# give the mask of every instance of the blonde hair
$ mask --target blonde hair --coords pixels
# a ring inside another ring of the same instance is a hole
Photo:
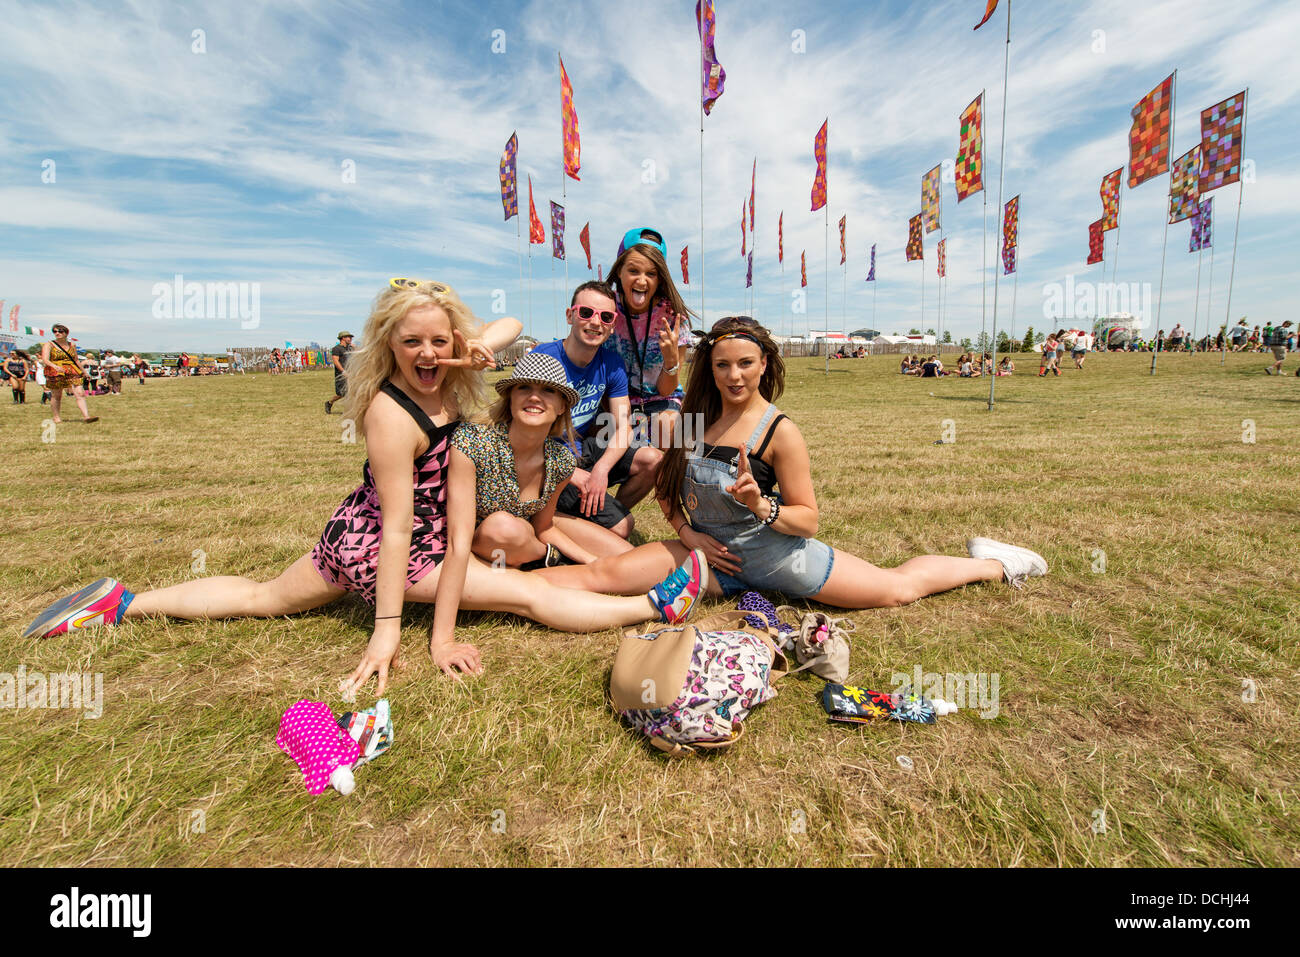
[[[509,426],[513,419],[511,396],[518,384],[528,384],[528,380],[520,380],[500,394],[499,398],[493,403],[489,412],[489,418],[495,424]],[[561,397],[560,402],[564,406],[551,427],[547,437],[561,439],[568,445],[579,445],[573,426],[570,409]]]
[[[439,307],[449,318],[453,331],[458,331],[467,340],[480,336],[483,325],[450,287],[425,282],[414,286],[386,288],[375,298],[362,335],[363,346],[352,353],[348,363],[347,394],[343,401],[342,415],[352,419],[358,434],[364,436],[365,414],[381,386],[397,372],[396,358],[388,342],[396,326],[414,309],[431,305]],[[443,390],[450,398],[451,412],[455,418],[468,418],[487,406],[489,399],[482,372],[460,367],[446,367]],[[458,357],[464,353],[457,342],[452,353]]]

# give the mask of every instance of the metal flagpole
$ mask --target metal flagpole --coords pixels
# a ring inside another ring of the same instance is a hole
[[[997,211],[999,227],[998,234],[1001,236],[1005,212],[1003,205],[1003,190],[1005,155],[1005,134],[1010,38],[1011,0],[1008,0],[1006,42],[1004,50],[1004,73],[999,170],[999,191]],[[990,368],[988,409],[992,410],[994,406],[994,387],[996,379],[997,345],[996,337],[999,281],[1000,273],[995,259],[995,290],[991,347],[990,351],[993,368]]]
[[[984,338],[986,327],[986,299],[987,271],[987,190],[983,183],[983,177],[981,171],[981,190],[983,201],[982,286],[981,339]],[[982,112],[985,104],[986,90],[982,90],[980,99]]]
[[[563,115],[562,116],[561,131],[562,147],[561,151],[562,165],[562,172],[561,176],[562,188],[562,205],[566,207],[566,216],[567,214],[567,172],[564,159],[564,145],[563,138],[564,134]],[[564,268],[565,284],[566,292],[569,288],[567,249],[564,259]],[[562,68],[562,62],[559,51],[557,49],[557,62]]]
[[[829,198],[828,196],[824,206],[825,220],[824,233],[824,340],[826,344],[825,355],[825,374],[829,375],[829,240]]]
[[[1207,335],[1212,325],[1212,301],[1213,279],[1214,255],[1214,247],[1211,243],[1211,260],[1209,270],[1207,297]],[[1227,346],[1228,330],[1226,324],[1223,331],[1224,339],[1224,350]]]
[[[1198,250],[1196,295],[1195,300],[1192,335],[1193,351],[1195,351],[1196,343],[1196,330],[1199,324],[1199,294],[1200,288],[1201,266],[1203,255],[1203,244]]]
[[[521,245],[522,236],[521,217],[517,210],[516,214],[517,226],[517,257],[520,274],[521,298],[524,293],[523,262],[523,253]],[[531,324],[531,311],[529,317],[530,327],[529,332],[532,333]],[[517,173],[516,176],[516,193],[518,192],[517,187]]]
[[[785,308],[785,291],[784,272],[783,249],[780,264],[781,301],[782,303],[781,308],[783,312]],[[791,325],[791,335],[793,332],[793,328]]]
[[[535,333],[535,328],[531,300],[531,296],[533,284],[533,275],[531,257],[531,205],[530,207],[530,242],[527,247],[528,251],[528,311],[530,335]]]
[[[1225,315],[1225,323],[1230,322],[1231,300],[1235,270],[1235,262],[1242,204],[1242,194],[1244,190],[1244,180],[1239,176],[1239,199],[1234,230],[1233,252],[1231,261],[1229,287]],[[1249,88],[1247,87],[1243,95],[1242,128],[1242,146],[1241,153],[1243,164],[1245,160],[1245,152],[1244,148],[1246,125],[1246,108],[1248,104],[1248,96]]]
[[[1159,335],[1162,309],[1163,285],[1169,218],[1169,203],[1167,199],[1163,207],[1164,211],[1164,238],[1162,242],[1162,260],[1157,302],[1156,331],[1156,341],[1152,353],[1152,361],[1149,374],[1155,375],[1158,355],[1162,347],[1162,343]],[[1170,116],[1170,132],[1169,137],[1170,153],[1172,157],[1172,148],[1175,141],[1174,134],[1176,114],[1176,72],[1175,68],[1171,93]],[[1172,163],[1170,163],[1169,172],[1172,184]]]
[[[701,76],[700,104],[699,111],[700,133],[700,206],[701,230],[699,267],[700,285],[700,320],[702,327],[707,328],[705,321],[704,264],[705,256],[704,170],[704,91],[706,87],[705,52],[702,17],[703,10],[699,21]]]

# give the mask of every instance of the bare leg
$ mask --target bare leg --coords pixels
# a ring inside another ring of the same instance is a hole
[[[493,568],[478,560],[470,559],[460,603],[461,609],[501,611],[520,615],[559,631],[574,633],[587,633],[658,620],[659,615],[647,596],[623,597],[588,593],[554,586],[535,573],[527,573],[512,569]],[[440,566],[412,586],[406,593],[406,601],[435,602]]]
[[[73,396],[84,420],[90,418],[83,388],[79,385],[73,387]]]
[[[507,512],[498,511],[487,515],[475,530],[472,546],[472,553],[490,562],[502,562],[510,566],[518,566],[544,557],[547,552],[546,545],[537,539],[534,528],[530,523]]]
[[[572,516],[556,514],[554,518],[554,525],[581,547],[600,557],[612,556],[633,550],[633,546],[617,531],[605,528],[593,522]],[[632,519],[629,515],[620,525],[627,527],[629,535],[632,527]]]
[[[61,423],[61,402],[63,391],[61,388],[52,388],[50,402],[53,423]]]
[[[620,555],[604,558],[592,564],[538,569],[530,574],[544,579],[549,583],[565,588],[620,595],[634,595],[647,592],[666,577],[686,559],[690,552],[679,540],[646,543]],[[711,575],[706,593],[713,598],[722,592]]]
[[[915,557],[894,568],[888,569],[880,568],[839,549],[835,549],[832,572],[826,584],[813,598],[817,601],[837,607],[857,609],[900,606],[930,595],[975,582],[1002,579],[1004,575],[1003,565],[998,560],[931,555]]]
[[[221,576],[201,579],[138,594],[127,609],[125,618],[135,618],[160,614],[183,619],[250,617],[271,617],[302,612],[328,603],[342,596],[345,591],[326,582],[312,564],[309,555],[304,555],[273,581],[261,583],[243,577]]]
[[[674,411],[665,411],[657,414],[652,430],[651,439],[655,446],[660,450],[667,451],[672,445],[675,430],[680,414]]]

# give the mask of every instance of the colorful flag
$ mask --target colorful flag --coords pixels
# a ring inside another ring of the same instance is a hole
[[[811,211],[821,210],[827,203],[827,144],[828,118],[816,134],[814,145],[814,150],[817,167],[811,195],[812,204]]]
[[[740,253],[743,258],[746,254],[746,237],[747,233],[746,220],[746,203],[742,199],[742,213],[740,221],[742,236],[742,244]]]
[[[5,300],[0,300],[0,320],[2,322],[4,313],[3,309]],[[15,316],[11,321],[11,331],[17,331],[16,320]]]
[[[746,280],[746,288],[752,287],[753,259],[753,253],[752,249],[748,255],[748,262]]]
[[[560,61],[563,137],[563,155],[565,174],[577,181],[581,179],[578,175],[580,167],[580,143],[578,121],[573,102],[573,89],[561,57]]]
[[[998,0],[988,0],[986,11],[982,19],[973,29],[977,30],[987,22],[994,12],[997,6]]]
[[[1211,226],[1213,197],[1207,197],[1205,201],[1200,203],[1196,212],[1192,217],[1192,226],[1189,252],[1194,252],[1212,246],[1212,233]]]
[[[922,212],[926,233],[940,229],[940,181],[941,166],[936,166],[922,177]]]
[[[846,264],[846,216],[845,214],[839,221],[840,248],[841,256],[840,264]]]
[[[513,133],[505,146],[499,165],[501,196],[504,212],[504,221],[518,215],[516,157],[518,144],[517,133]]]
[[[598,281],[603,281],[603,267],[602,263],[597,265]]]
[[[755,214],[754,210],[756,190],[756,157],[755,157],[751,174],[751,191],[749,201],[749,228],[751,233],[754,233],[755,219]]]
[[[922,216],[918,214],[909,220],[909,234],[906,249],[906,261],[923,259]]]
[[[535,208],[531,183],[531,176],[528,177],[529,193],[530,233],[529,241],[530,245],[535,244],[545,244],[545,236],[543,226]]]
[[[1199,171],[1201,163],[1201,147],[1198,145],[1174,161],[1170,178],[1169,223],[1180,222],[1196,215],[1199,198],[1197,188]]]
[[[551,223],[553,258],[563,260],[565,259],[564,231],[565,227],[565,208],[553,202],[549,203],[551,207]]]
[[[1104,234],[1102,221],[1098,220],[1089,225],[1089,252],[1087,260],[1087,264],[1091,265],[1102,261],[1103,257]]]
[[[683,285],[689,285],[688,258],[688,246],[683,246],[680,257],[680,264],[682,280]]]
[[[876,281],[875,271],[876,267],[876,244],[872,244],[870,256],[870,262],[869,271],[865,281],[870,282]]]
[[[1239,181],[1242,156],[1244,115],[1246,93],[1243,91],[1201,112],[1201,143],[1202,159],[1197,192],[1203,194],[1228,184]]]
[[[982,180],[982,102],[983,92],[962,111],[960,118],[959,147],[955,165],[956,186],[958,202],[983,189]]]
[[[807,287],[806,264],[806,251],[801,251],[800,265],[801,271],[801,287]]]
[[[1153,177],[1168,171],[1170,155],[1170,129],[1175,76],[1171,75],[1132,108],[1131,114],[1133,121],[1129,135],[1130,151],[1128,186],[1132,189]]]
[[[709,114],[717,99],[723,94],[726,75],[725,71],[718,61],[714,49],[716,18],[712,0],[699,0],[696,5],[697,26],[702,43],[702,103],[705,114]]]
[[[1100,192],[1103,208],[1103,232],[1118,228],[1119,222],[1119,196],[1123,171],[1122,167],[1103,177]]]
[[[1011,199],[1005,204],[1003,218],[1003,239],[1002,256],[1004,267],[1004,274],[1009,274],[1016,271],[1018,236],[1018,205],[1019,195]]]
[[[779,214],[778,227],[778,259],[779,263],[783,263],[783,211]]]
[[[46,333],[44,329],[24,326],[25,334],[30,336],[34,336],[43,338]],[[72,341],[76,341],[74,338]]]
[[[939,278],[943,278],[946,274],[946,239],[941,239],[937,245],[937,274]]]
[[[11,330],[16,331],[18,327],[18,317],[20,308],[20,304],[15,304],[12,308],[10,314],[10,320]],[[39,335],[44,335],[44,331],[42,330]]]
[[[580,233],[580,242],[585,254],[587,261],[587,267],[590,271],[592,267],[590,244],[589,221],[583,228]]]

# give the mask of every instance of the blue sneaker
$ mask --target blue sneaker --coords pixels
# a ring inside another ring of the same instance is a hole
[[[651,589],[647,595],[665,623],[674,625],[686,621],[691,615],[706,591],[708,583],[708,566],[702,549],[694,549],[684,563],[663,581]]]

